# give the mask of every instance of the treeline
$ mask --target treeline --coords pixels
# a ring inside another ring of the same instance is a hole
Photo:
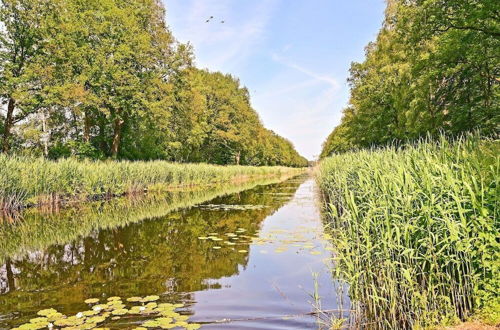
[[[349,80],[351,92],[349,105],[344,109],[342,121],[333,131],[324,143],[321,158],[336,153],[354,149],[382,145],[396,141],[413,140],[427,134],[435,135],[442,132],[449,135],[457,135],[474,129],[486,134],[498,131],[500,122],[500,97],[499,93],[500,59],[500,2],[493,0],[388,0],[384,22],[375,42],[370,43],[366,48],[366,59],[361,63],[352,63]]]
[[[291,142],[264,128],[256,112],[251,106],[248,91],[232,76],[197,69],[193,63],[194,57],[190,46],[176,41],[166,24],[164,8],[159,0],[0,0],[0,101],[3,105],[0,109],[1,148],[3,152],[38,154],[54,159],[73,155],[96,159],[108,158],[138,160],[160,159],[181,162],[204,162],[225,164],[307,166],[307,161],[296,152]]]

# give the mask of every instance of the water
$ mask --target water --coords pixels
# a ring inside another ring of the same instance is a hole
[[[319,293],[322,310],[338,310],[337,283],[330,274],[332,249],[324,234],[316,199],[314,183],[310,177],[302,176],[284,182],[257,186],[247,190],[243,185],[235,193],[223,195],[227,187],[219,191],[179,193],[144,201],[127,201],[126,205],[119,201],[95,203],[87,207],[46,213],[36,212],[25,215],[24,225],[9,225],[0,232],[0,239],[11,239],[0,244],[0,303],[0,328],[9,328],[28,321],[41,309],[52,307],[69,316],[90,308],[83,301],[94,296],[104,301],[111,296],[130,297],[134,296],[159,295],[161,302],[186,304],[177,311],[189,316],[189,322],[196,322],[208,329],[296,329],[319,328],[318,317],[307,314],[315,309],[314,292]],[[145,318],[123,317],[103,325],[112,328],[132,328],[139,325]],[[217,240],[204,239],[208,235]]]

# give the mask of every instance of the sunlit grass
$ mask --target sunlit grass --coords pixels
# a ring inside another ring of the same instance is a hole
[[[271,175],[280,175],[293,172],[299,173],[304,170],[280,167],[222,166],[203,164],[185,164],[171,163],[164,161],[97,161],[70,159],[64,159],[53,161],[41,158],[21,157],[0,155],[0,209],[10,209],[30,204],[37,204],[58,201],[62,199],[74,199],[107,197],[123,195],[127,193],[144,191],[145,189],[158,190],[183,186],[206,185]]]
[[[336,259],[336,275],[349,283],[351,299],[359,312],[357,320],[376,328],[410,328],[425,326],[467,318],[481,307],[499,299],[500,283],[499,203],[498,183],[500,166],[499,142],[470,136],[453,142],[441,138],[439,142],[422,141],[414,145],[399,148],[391,147],[379,150],[367,150],[336,155],[322,161],[317,172],[317,178],[325,199],[327,219],[331,227]]]

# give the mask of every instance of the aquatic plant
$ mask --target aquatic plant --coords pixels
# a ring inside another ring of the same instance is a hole
[[[181,303],[156,303],[160,298],[157,294],[144,297],[135,297],[127,298],[128,306],[122,300],[122,298],[116,296],[107,298],[105,302],[98,298],[91,298],[84,300],[91,308],[90,310],[79,312],[74,315],[68,316],[61,313],[53,308],[45,309],[38,311],[37,316],[33,318],[28,322],[20,325],[12,330],[22,330],[20,329],[33,330],[46,328],[83,329],[101,329],[119,320],[124,320],[128,324],[140,324],[141,326],[134,329],[154,328],[159,329],[167,329],[180,328],[193,330],[201,328],[201,325],[196,323],[188,323],[189,315],[182,314],[178,311],[185,306]]]
[[[349,294],[358,312],[358,321],[369,323],[371,328],[413,328],[466,318],[486,304],[499,299],[500,283],[499,202],[498,184],[500,167],[499,140],[480,140],[475,135],[449,142],[444,138],[436,142],[422,141],[414,145],[353,152],[333,156],[322,161],[317,172],[317,179],[325,198],[325,211],[335,249],[336,262],[335,275],[350,283]]]
[[[128,193],[141,192],[148,190],[162,190],[185,186],[207,185],[267,176],[278,176],[289,173],[301,174],[305,169],[280,167],[225,166],[202,164],[182,164],[163,161],[101,161],[81,160],[70,158],[53,161],[42,158],[38,158],[18,156],[9,156],[2,154],[0,158],[0,209],[11,209],[32,204],[40,204],[58,202],[77,199],[97,199],[123,195]]]

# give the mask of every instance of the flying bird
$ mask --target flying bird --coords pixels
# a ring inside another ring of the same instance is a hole
[[[206,23],[211,22],[209,21],[215,17],[211,16],[205,21]]]
[[[222,24],[226,22],[223,20],[219,23],[223,23]]]

